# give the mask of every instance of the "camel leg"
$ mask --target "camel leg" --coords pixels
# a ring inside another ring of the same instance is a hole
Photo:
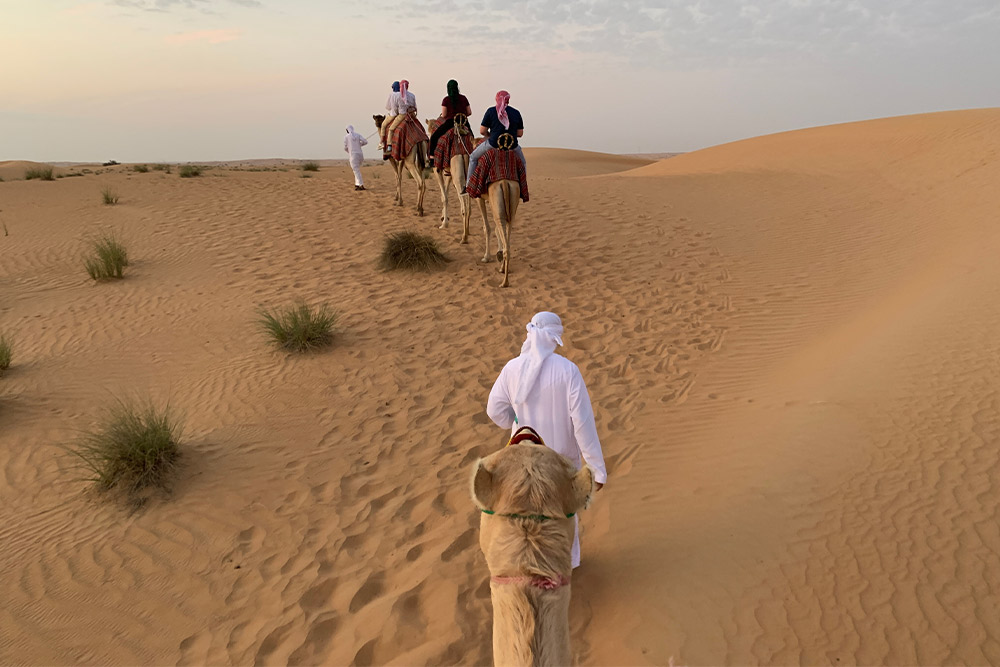
[[[424,215],[424,209],[423,204],[426,191],[426,182],[424,178],[423,171],[416,162],[414,158],[413,167],[413,175],[418,187],[417,202],[416,210],[419,217]],[[414,154],[415,156],[416,151],[415,149]]]
[[[393,166],[396,178],[396,186],[397,184],[395,205],[399,206],[403,206],[402,193],[402,182],[403,164],[394,161]]]
[[[494,221],[494,229],[497,236],[499,249],[497,258],[499,263],[498,271],[504,274],[508,252],[506,245],[506,234],[505,230],[506,222],[506,209],[505,194],[502,182],[498,182],[490,185],[489,190],[489,195]],[[505,274],[501,287],[507,287],[507,279]]]
[[[448,221],[448,189],[451,178],[442,172],[435,169],[434,172],[441,194],[442,204],[442,215],[440,229],[446,229]]]
[[[462,187],[466,180],[469,159],[467,155],[461,155],[452,157],[452,175],[454,182],[455,188],[459,198],[463,220],[463,234],[461,244],[467,244],[471,219],[471,199],[468,194],[462,194]]]
[[[483,226],[485,245],[485,252],[483,257],[481,260],[482,263],[487,263],[491,261],[490,250],[490,231],[488,226],[486,206],[486,202],[481,198],[477,199],[482,217],[483,221]]]
[[[467,244],[468,240],[471,217],[471,204],[468,194],[461,194],[460,188],[456,184],[456,190],[458,194],[460,203],[463,222],[463,233],[461,241],[462,244]]]
[[[504,190],[506,197],[505,205],[507,216],[504,231],[505,236],[504,243],[504,279],[501,287],[507,287],[509,284],[509,278],[510,264],[512,257],[512,243],[511,241],[512,231],[520,198],[519,193],[519,187],[515,182],[504,183]]]

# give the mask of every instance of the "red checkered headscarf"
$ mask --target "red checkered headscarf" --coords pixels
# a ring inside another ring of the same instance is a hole
[[[510,95],[507,91],[501,90],[496,95],[496,109],[499,122],[507,129],[509,129],[509,118],[506,110],[509,103]]]
[[[406,103],[406,98],[409,82],[406,79],[400,80],[400,93],[402,100],[404,107]]]

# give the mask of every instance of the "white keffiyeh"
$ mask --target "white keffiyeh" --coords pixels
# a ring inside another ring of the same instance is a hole
[[[520,376],[515,383],[515,393],[513,400],[515,407],[525,403],[529,394],[534,387],[543,363],[554,351],[557,345],[563,345],[561,337],[563,329],[559,316],[551,312],[543,311],[536,314],[526,326],[527,335],[522,347],[520,355],[523,359]]]

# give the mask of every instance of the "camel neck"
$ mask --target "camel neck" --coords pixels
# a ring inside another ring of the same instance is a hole
[[[498,582],[495,576],[491,581],[491,589],[494,615],[493,642],[495,664],[546,665],[570,664],[569,622],[568,618],[571,586],[567,583],[553,588],[535,586],[528,583]],[[524,579],[531,580],[535,578],[525,575]],[[522,577],[511,577],[508,579],[522,579]]]

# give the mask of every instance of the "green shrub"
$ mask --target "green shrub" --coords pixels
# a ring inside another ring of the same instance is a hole
[[[280,348],[296,352],[304,352],[331,344],[336,332],[334,326],[338,316],[324,303],[314,310],[303,301],[295,305],[272,311],[260,309],[258,323],[265,335]]]
[[[314,161],[308,161],[303,163],[301,167],[303,171],[312,172],[318,172],[320,168],[319,164]]]
[[[12,359],[12,340],[5,334],[0,334],[0,375],[10,367]]]
[[[38,179],[40,180],[51,181],[55,180],[53,176],[53,171],[52,167],[40,167],[36,168],[30,168],[25,171],[25,180],[33,180]]]
[[[127,250],[113,232],[106,232],[92,241],[90,256],[85,258],[85,267],[91,278],[97,281],[123,278],[123,268],[129,265]]]
[[[396,270],[400,269],[420,271],[427,271],[443,266],[451,260],[439,250],[436,242],[433,238],[410,231],[406,231],[387,235],[379,261],[379,266],[384,270]]]
[[[171,173],[171,169],[170,165],[161,163],[162,164],[154,164],[152,167],[153,170],[158,171],[162,171],[167,173]]]
[[[138,173],[148,173],[149,169],[148,165],[142,164],[140,165],[134,165],[133,170]]]
[[[203,168],[195,165],[184,165],[179,168],[178,173],[181,178],[186,178],[197,177],[201,175]]]
[[[102,197],[104,205],[114,205],[118,203],[119,197],[117,193],[109,186],[102,189]]]
[[[164,489],[180,458],[179,441],[182,429],[179,421],[172,415],[169,406],[159,410],[151,401],[119,400],[107,410],[95,430],[86,433],[71,451],[82,460],[83,466],[92,476],[88,478],[100,492],[116,491],[136,506],[141,504],[147,491],[156,488]]]

